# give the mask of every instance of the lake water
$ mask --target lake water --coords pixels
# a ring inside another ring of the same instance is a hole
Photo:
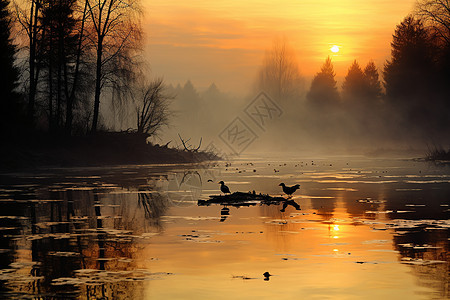
[[[196,165],[167,165],[56,169],[34,173],[0,174],[0,298],[13,299],[432,299],[449,299],[450,167],[409,160],[353,158],[308,159],[294,156],[277,160],[268,158],[241,158],[228,165],[224,162]],[[219,180],[224,180],[232,191],[252,191],[277,196],[283,195],[279,183],[302,185],[282,212],[283,203],[270,205],[252,202],[242,206],[198,205],[198,200],[207,200],[210,195],[220,195]],[[273,276],[262,276],[267,271]]]

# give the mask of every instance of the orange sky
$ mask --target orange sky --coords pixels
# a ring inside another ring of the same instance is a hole
[[[171,0],[144,0],[146,44],[145,54],[155,76],[163,76],[168,83],[183,83],[190,78],[196,87],[203,88],[215,81],[221,90],[237,94],[246,94],[251,90],[266,49],[270,48],[275,38],[285,36],[297,54],[301,72],[307,78],[318,72],[327,55],[332,55],[337,77],[343,77],[354,58],[363,66],[372,58],[380,69],[390,53],[390,43],[395,27],[413,8],[415,0],[359,0],[355,1],[345,0],[334,1],[330,0],[284,0],[280,1],[260,0],[241,1],[219,0],[212,1],[196,0],[189,1]],[[340,46],[341,50],[336,56],[329,49],[334,44]]]

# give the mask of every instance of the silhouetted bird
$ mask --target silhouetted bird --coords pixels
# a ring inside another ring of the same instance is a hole
[[[227,193],[231,194],[230,189],[229,190],[228,186],[225,185],[223,181],[220,181],[219,184],[221,184],[221,188],[220,186],[221,192],[223,192],[224,194],[228,194]]]
[[[298,189],[301,187],[299,186],[301,185],[297,184],[291,187],[286,186],[284,183],[280,183],[279,186],[283,186],[282,187],[283,192],[290,196]]]

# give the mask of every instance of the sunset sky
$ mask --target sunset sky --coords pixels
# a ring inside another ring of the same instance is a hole
[[[338,79],[343,77],[354,58],[363,66],[372,58],[380,69],[390,54],[390,44],[395,27],[414,7],[415,0],[359,0],[355,1],[343,0],[338,1],[326,0],[236,1],[224,0],[209,1],[199,0],[188,1],[172,0],[144,0],[144,9],[145,13],[144,28],[146,36],[145,45],[145,55],[150,64],[153,76],[163,76],[168,83],[183,84],[189,79],[199,88],[204,88],[215,82],[221,90],[236,94],[247,94],[251,89],[262,62],[265,50],[270,48],[275,38],[286,37],[296,52],[302,75],[309,79],[318,72],[327,55],[332,56]],[[329,49],[334,45],[340,46],[340,51],[335,54]]]

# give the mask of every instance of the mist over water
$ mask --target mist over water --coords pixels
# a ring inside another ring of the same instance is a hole
[[[295,98],[276,98],[267,93],[269,97],[281,109],[281,115],[261,110],[265,123],[263,129],[254,119],[245,112],[246,108],[254,102],[260,92],[256,90],[243,99],[222,91],[214,84],[205,91],[197,90],[189,80],[185,85],[170,89],[176,96],[173,102],[174,117],[169,126],[155,142],[163,144],[171,141],[171,145],[182,147],[178,133],[184,140],[189,139],[193,146],[197,146],[202,137],[202,147],[206,147],[211,142],[219,144],[222,152],[229,154],[235,153],[220,139],[220,134],[238,117],[259,137],[245,150],[251,153],[276,151],[289,152],[336,154],[354,154],[414,157],[424,157],[428,146],[441,145],[445,147],[445,130],[419,128],[417,122],[404,120],[405,116],[380,102],[366,106],[367,102],[363,99],[358,99],[348,105],[343,101],[331,107],[317,106],[307,101],[305,92]]]
[[[248,89],[247,97],[236,97],[232,92],[220,90],[220,83],[214,83],[205,90],[200,90],[189,80],[183,85],[169,86],[168,90],[174,95],[173,106],[176,117],[161,139],[179,143],[178,133],[197,144],[201,137],[205,145],[223,138],[223,132],[233,128],[236,117],[255,139],[244,149],[257,152],[272,151],[317,151],[321,153],[337,153],[415,157],[422,157],[431,149],[447,148],[447,137],[450,127],[447,114],[449,102],[446,97],[449,91],[445,84],[448,73],[441,50],[430,50],[434,42],[422,36],[413,36],[417,29],[425,35],[430,31],[419,21],[407,16],[397,27],[393,39],[392,58],[383,65],[377,66],[372,60],[361,66],[356,59],[350,63],[345,77],[338,82],[333,63],[333,55],[328,57],[314,77],[309,80],[303,75],[295,51],[287,39],[275,39],[272,46],[266,50],[261,66],[254,79],[255,84]],[[225,141],[225,145],[220,145],[221,152],[240,154],[242,149],[236,150]],[[413,45],[420,42],[425,43],[419,48]],[[262,92],[267,99],[259,99]]]

